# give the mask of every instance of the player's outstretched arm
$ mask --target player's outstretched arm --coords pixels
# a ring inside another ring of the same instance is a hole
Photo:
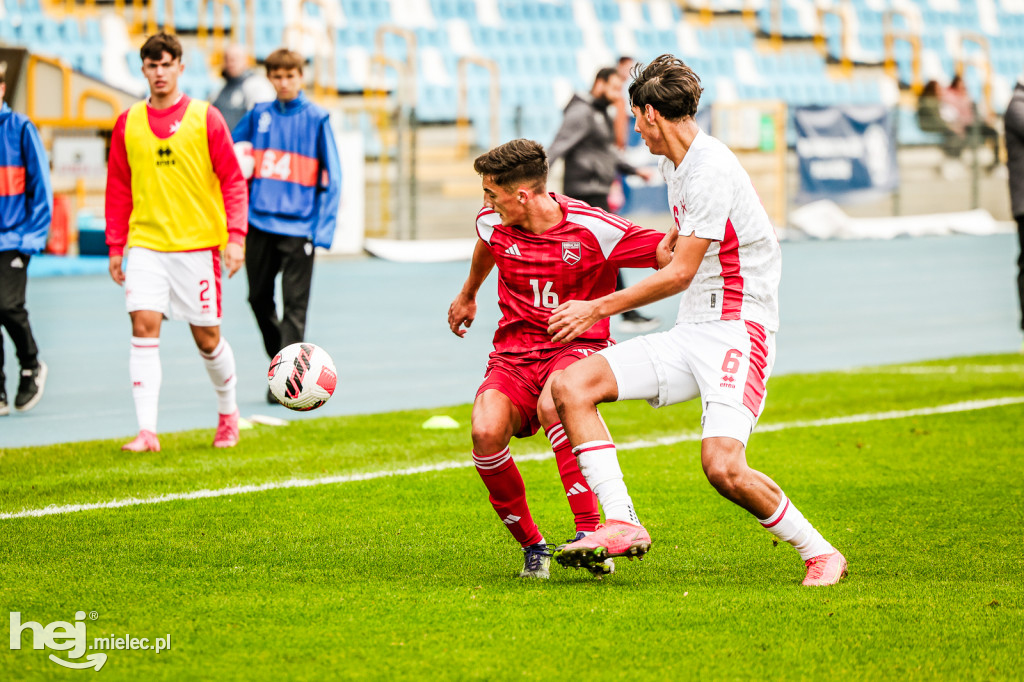
[[[549,319],[548,333],[552,335],[552,341],[565,343],[573,340],[602,319],[655,302],[683,291],[690,285],[712,240],[697,237],[692,235],[677,238],[672,260],[661,270],[629,287],[609,295],[590,301],[575,300],[564,303],[557,308]]]
[[[462,289],[449,307],[448,316],[449,327],[453,333],[462,338],[475,319],[477,308],[475,298],[480,287],[495,264],[493,256],[483,241],[479,239],[474,250],[469,276]]]

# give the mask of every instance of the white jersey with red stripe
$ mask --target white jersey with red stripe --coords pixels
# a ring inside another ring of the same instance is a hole
[[[691,284],[681,297],[677,322],[704,322],[714,320],[743,320],[762,324],[768,331],[777,331],[779,325],[778,292],[781,275],[781,252],[776,234],[747,173],[731,150],[718,140],[700,130],[677,168],[669,159],[662,159],[660,167],[668,185],[669,202],[679,233],[713,240]]]

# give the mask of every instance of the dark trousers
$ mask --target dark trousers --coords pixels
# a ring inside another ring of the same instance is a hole
[[[17,251],[0,251],[0,328],[5,329],[13,341],[21,369],[35,369],[38,365],[38,349],[30,327],[28,313],[25,307],[27,276],[27,270],[30,257]],[[0,381],[4,380],[4,344],[2,331],[0,331]]]
[[[606,211],[610,211],[608,199],[608,193],[602,194],[588,194],[571,197],[583,201],[592,206]],[[616,291],[624,289],[625,285],[621,270],[617,271]]]
[[[303,237],[291,237],[267,233],[250,226],[246,241],[245,261],[249,287],[249,302],[262,336],[267,354],[272,359],[282,347],[303,341],[314,260],[314,249],[311,240]],[[278,318],[275,297],[275,280],[279,271],[282,275],[283,317]]]
[[[1024,331],[1024,215],[1019,215],[1015,217],[1017,225],[1020,251],[1018,258],[1018,274],[1017,281],[1019,298],[1021,310],[1021,327]]]

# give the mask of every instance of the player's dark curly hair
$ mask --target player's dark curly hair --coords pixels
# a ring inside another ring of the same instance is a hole
[[[140,58],[144,60],[149,59],[152,61],[160,61],[165,52],[171,55],[172,59],[180,60],[183,53],[181,44],[177,37],[171,34],[162,32],[149,37],[142,46],[140,50]]]
[[[543,189],[546,184],[548,169],[547,157],[544,148],[537,142],[525,139],[516,139],[496,147],[475,159],[474,168],[479,175],[491,177],[494,183],[505,189],[510,189],[523,185],[529,185],[536,189]]]
[[[703,88],[696,73],[681,60],[669,54],[663,54],[647,65],[637,63],[632,70],[631,74],[634,79],[628,90],[631,105],[643,110],[649,104],[664,117],[672,122],[687,117],[695,116]]]

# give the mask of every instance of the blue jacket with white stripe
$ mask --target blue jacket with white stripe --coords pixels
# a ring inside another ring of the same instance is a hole
[[[309,238],[317,246],[329,248],[333,240],[341,191],[341,167],[328,113],[301,94],[290,102],[277,101],[258,104],[244,116],[231,134],[235,142],[252,142],[255,166],[250,185],[249,222],[252,227],[269,233]]]
[[[39,253],[45,246],[52,215],[53,196],[47,159],[35,126],[24,115],[13,112],[5,103],[0,103],[0,251],[14,250],[27,254]]]

